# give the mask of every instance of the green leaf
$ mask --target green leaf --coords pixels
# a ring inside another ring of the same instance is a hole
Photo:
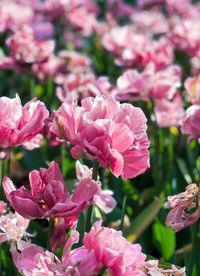
[[[131,224],[129,228],[124,231],[124,236],[131,242],[133,242],[138,239],[141,235],[148,227],[152,222],[158,213],[160,209],[163,202],[163,197],[158,197],[160,198],[155,199],[152,203],[141,212]]]
[[[173,255],[175,250],[176,242],[176,240],[174,232],[168,227],[167,227],[158,221],[154,223],[153,226],[152,231],[153,229],[154,243],[155,245],[158,249],[164,258],[165,260],[169,260]]]

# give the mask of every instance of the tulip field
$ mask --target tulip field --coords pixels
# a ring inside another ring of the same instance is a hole
[[[200,1],[183,0],[0,0],[0,276],[104,276],[200,276],[200,87]]]

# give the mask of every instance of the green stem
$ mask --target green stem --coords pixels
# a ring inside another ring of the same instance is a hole
[[[61,144],[61,171],[64,178],[65,174],[65,156],[66,152],[65,149],[65,145],[63,144]]]
[[[122,230],[123,228],[124,223],[125,211],[127,198],[125,195],[123,199],[122,211],[121,220],[118,230]]]
[[[89,206],[87,211],[86,218],[86,226],[85,228],[86,232],[89,232],[91,228],[93,213],[93,205],[92,205],[90,206]],[[97,181],[98,174],[98,170],[99,164],[97,161],[94,161],[93,164],[93,168],[92,179],[95,181]]]
[[[31,78],[30,83],[30,95],[31,99],[35,97],[35,79],[33,78]]]
[[[200,275],[198,274],[193,274],[193,270],[198,268],[198,272],[196,271],[197,273],[200,272],[198,266],[199,268],[199,257],[200,259],[199,252],[200,240],[199,231],[200,223],[199,221],[194,225],[193,226],[192,244],[192,249],[190,261],[189,266],[189,274],[187,275]]]
[[[51,234],[53,229],[54,223],[54,219],[50,218],[49,221],[48,235],[47,238],[47,250],[50,250],[50,246]]]
[[[98,272],[98,276],[103,276],[105,271],[106,271],[106,267],[103,266],[99,273]]]

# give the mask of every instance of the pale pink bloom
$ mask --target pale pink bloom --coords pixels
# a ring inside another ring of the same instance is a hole
[[[28,150],[32,150],[42,147],[43,143],[43,135],[41,134],[37,134],[34,138],[29,141],[22,144],[24,148]]]
[[[96,77],[92,72],[88,72],[83,74],[83,73],[79,74],[75,73],[68,74],[65,78],[62,87],[57,87],[56,92],[56,94],[58,98],[61,102],[63,102],[69,99],[76,100],[80,100],[87,97],[106,96],[110,95],[117,96],[118,92],[118,89],[110,83],[107,77],[102,77],[96,78]]]
[[[141,251],[141,248],[139,244],[130,244],[122,235],[121,231],[117,231],[111,228],[103,227],[101,225],[101,221],[97,221],[93,226],[89,233],[85,233],[83,241],[83,246],[89,250],[94,251],[97,261],[107,268],[111,273],[111,275],[118,275],[122,276],[129,275],[134,275],[136,276],[143,275],[141,270],[144,265],[146,257]]]
[[[200,141],[200,105],[191,105],[186,111],[186,113],[182,123],[181,129],[182,133],[189,135],[189,139],[195,139]]]
[[[43,168],[38,171],[34,171],[30,172],[29,176],[30,186],[30,192],[23,186],[16,190],[12,182],[8,177],[4,177],[3,182],[3,187],[7,198],[15,210],[24,217],[29,219],[40,218],[46,218],[50,217],[54,218],[59,217],[69,217],[77,215],[85,209],[88,205],[92,204],[94,195],[95,195],[98,189],[98,184],[94,181],[88,178],[81,181],[80,182],[75,189],[73,195],[69,196],[68,192],[59,168],[58,164],[53,161],[48,169]]]
[[[61,263],[59,259],[52,253],[48,251],[44,251],[44,249],[43,248],[30,243],[25,243],[22,245],[18,245],[17,249],[13,243],[11,246],[11,251],[14,263],[20,273],[25,276],[39,275],[46,276],[68,276],[71,274],[64,274],[64,268]]]
[[[199,22],[200,21],[195,18],[183,19],[178,18],[180,17],[173,17],[171,20],[169,38],[172,43],[173,43],[175,48],[177,49],[185,52],[192,57],[195,56],[200,49],[200,26]]]
[[[13,241],[20,242],[22,238],[27,236],[26,230],[29,224],[29,220],[23,217],[16,212],[14,213],[10,212],[8,213],[0,216],[0,244],[5,241]]]
[[[44,62],[38,63],[34,63],[31,68],[32,73],[40,80],[45,80],[46,78],[50,78],[54,79],[59,72],[60,72],[62,67],[63,67],[63,64],[59,57],[57,57],[53,55],[52,55]]]
[[[172,265],[171,269],[165,269],[159,268],[159,265],[157,260],[151,260],[146,262],[143,268],[144,273],[146,273],[143,275],[154,276],[171,276],[169,275],[178,276],[186,276],[185,269],[186,268],[181,268],[179,269]]]
[[[80,7],[68,12],[66,15],[67,20],[74,28],[80,32],[81,32],[82,35],[87,36],[91,35],[93,33],[98,31],[99,25],[99,24],[96,18],[96,14],[89,11],[88,11],[86,7],[82,6],[83,7]]]
[[[16,31],[16,30],[20,28],[25,24],[26,24],[30,23],[32,19],[34,14],[33,11],[30,6],[17,3],[13,2],[15,1],[10,1],[5,0],[1,1],[0,10],[0,32],[4,32],[8,30]]]
[[[134,41],[134,44],[131,44],[130,47],[126,47],[122,52],[121,56],[115,60],[116,64],[121,66],[130,67],[135,67],[144,68],[148,64],[152,62],[155,66],[157,71],[168,66],[172,64],[174,59],[174,51],[172,45],[172,44],[169,40],[164,37],[160,38],[159,40],[155,40],[149,39],[146,37],[145,39],[140,37],[138,45],[137,44],[137,40]],[[144,37],[144,34],[139,36]],[[135,46],[136,43],[137,46]]]
[[[191,77],[187,78],[184,84],[189,100],[192,104],[200,104],[200,75],[196,77]]]
[[[117,96],[121,99],[135,100],[136,99],[149,100],[150,98],[157,99],[167,98],[170,99],[175,95],[177,88],[179,88],[181,83],[181,70],[179,66],[172,65],[162,70],[156,71],[154,64],[149,64],[144,71],[140,73],[136,70],[128,70],[124,73],[118,78],[117,83],[118,91]]]
[[[172,44],[167,38],[163,37],[158,40],[153,40],[150,36],[140,33],[135,30],[134,25],[128,25],[126,26],[115,26],[109,31],[104,34],[102,38],[102,43],[105,48],[109,51],[116,57],[115,62],[118,65],[128,67],[135,67],[144,68],[150,62],[154,63],[157,70],[161,69],[173,63],[174,56]]]
[[[177,93],[172,100],[165,99],[157,100],[155,103],[154,111],[156,119],[156,121],[159,127],[165,128],[166,127],[171,127],[180,126],[184,117],[185,113],[183,106],[183,102],[181,96]]]
[[[186,187],[186,191],[179,194],[178,195],[170,196],[167,198],[167,202],[165,203],[165,207],[170,209],[170,211],[168,215],[166,220],[166,224],[170,227],[176,232],[180,231],[180,230],[189,226],[195,223],[200,217],[199,195],[199,188],[200,187],[195,184],[191,184]],[[194,212],[190,212],[193,208]]]
[[[16,32],[7,39],[6,42],[7,45],[10,50],[10,57],[12,58],[15,65],[20,68],[24,68],[24,66],[30,66],[35,63],[39,63],[47,61],[50,56],[52,55],[54,50],[55,44],[53,40],[40,41],[35,39],[33,31],[30,27],[26,26],[25,25],[22,29]],[[4,58],[0,61],[3,62]]]
[[[191,19],[195,17],[198,18],[199,18],[199,13],[197,8],[195,4],[191,3],[193,1],[187,0],[181,0],[181,4],[180,5],[180,0],[165,0],[166,2],[166,7],[169,14],[169,16],[174,14],[175,13],[182,17]]]
[[[71,151],[73,158],[85,157],[89,159],[99,161],[102,167],[106,168],[109,163],[111,171],[115,176],[122,176],[123,179],[131,178],[143,173],[149,166],[149,150],[148,152],[149,143],[146,131],[147,127],[146,122],[146,118],[141,109],[128,104],[121,104],[112,97],[101,97],[99,96],[95,98],[90,97],[86,98],[81,101],[81,106],[78,106],[76,102],[72,101],[67,101],[63,103],[57,112],[50,130],[57,135],[59,138],[69,140],[73,147]]]
[[[0,215],[7,213],[6,212],[7,206],[6,202],[5,202],[1,200],[0,201]]]
[[[152,35],[159,34],[164,34],[168,32],[169,30],[169,26],[167,18],[164,15],[159,9],[152,9],[149,13],[149,10],[136,10],[132,13],[131,18],[132,22],[133,21],[135,29],[140,31],[142,33],[147,34],[151,33]]]
[[[99,181],[98,180],[99,188],[96,194],[95,195],[93,200],[96,205],[106,213],[108,213],[112,211],[115,207],[116,205],[116,201],[113,197],[113,192],[110,190],[102,190],[101,187],[102,183]],[[90,169],[88,166],[84,165],[81,164],[80,161],[76,161],[76,171],[77,179],[80,180],[86,178],[92,178],[92,175],[93,169]]]
[[[44,124],[44,120],[48,118],[49,113],[45,106],[42,102],[33,99],[27,103],[24,107],[22,107],[20,99],[18,95],[12,99],[5,97],[0,97],[0,147],[5,148],[16,146],[24,143],[29,141],[35,137],[42,129]]]

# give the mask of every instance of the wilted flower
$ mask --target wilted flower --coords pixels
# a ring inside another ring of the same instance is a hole
[[[44,120],[48,118],[49,113],[45,106],[42,102],[33,99],[27,103],[23,108],[18,94],[14,99],[12,99],[5,97],[0,97],[0,147],[5,148],[16,146],[27,142],[33,139],[41,130],[44,124]]]
[[[179,270],[176,266],[172,265],[171,269],[165,269],[159,268],[157,260],[151,260],[146,262],[143,268],[144,275],[153,276],[186,276],[185,269],[186,268],[179,268]]]
[[[200,200],[199,186],[195,184],[191,184],[186,187],[186,191],[174,196],[169,196],[165,205],[166,208],[170,208],[170,211],[168,215],[166,220],[166,224],[170,227],[176,232],[180,231],[182,229],[195,223],[200,217],[200,208],[199,204]]]
[[[148,151],[149,143],[146,131],[147,127],[146,122],[146,118],[141,109],[128,104],[121,104],[112,97],[99,97],[91,98],[86,98],[81,101],[81,106],[78,106],[76,102],[70,101],[64,102],[56,113],[53,123],[51,127],[51,131],[56,134],[59,138],[69,140],[73,147],[71,151],[73,157],[78,158],[82,156],[92,160],[96,160],[105,168],[109,164],[112,173],[116,176],[122,176],[123,179],[132,178],[144,172],[149,166],[149,153]]]
[[[70,217],[79,214],[85,208],[93,202],[93,198],[96,193],[98,189],[98,184],[94,181],[88,178],[81,181],[76,188],[72,196],[70,197],[58,166],[54,161],[53,161],[48,169],[43,169],[43,168],[38,171],[33,171],[29,173],[30,188],[31,190],[29,191],[23,186],[16,190],[11,180],[7,176],[3,180],[3,187],[7,198],[15,210],[24,217],[29,219],[40,218],[46,218],[50,217],[54,218],[59,217]]]

